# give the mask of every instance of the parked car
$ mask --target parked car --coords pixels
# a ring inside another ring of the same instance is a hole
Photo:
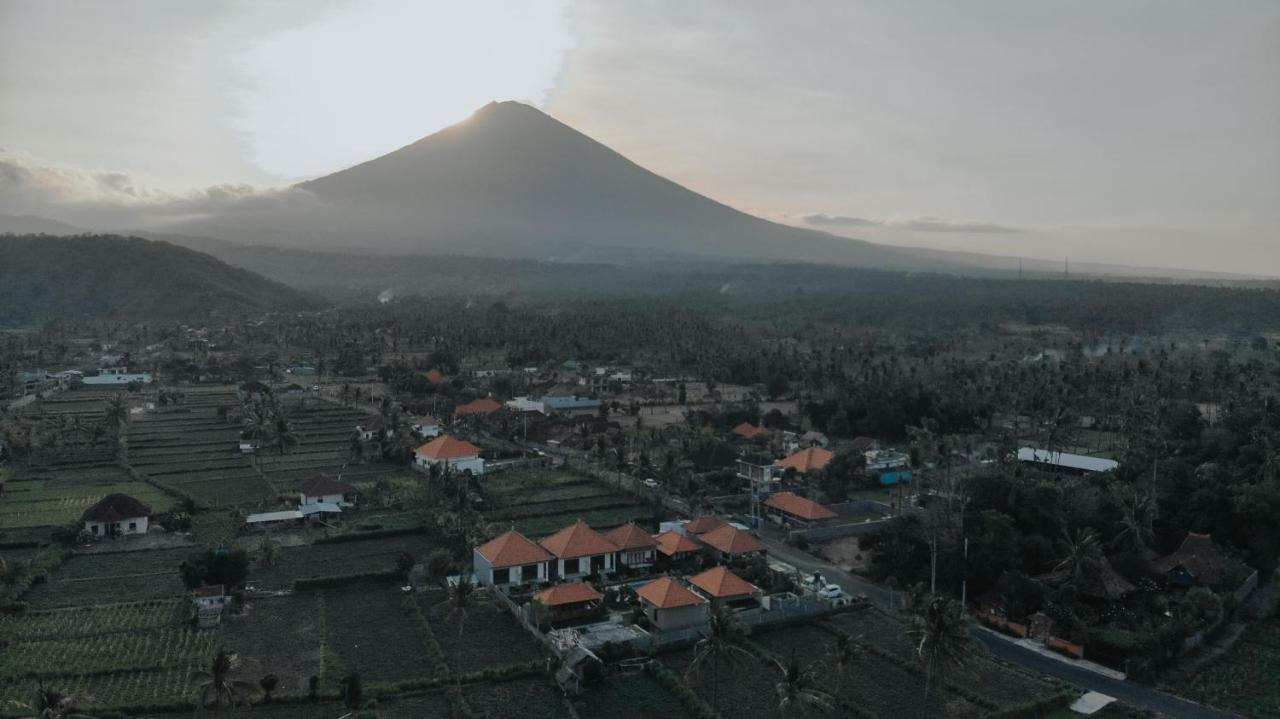
[[[661,485],[656,479],[648,478],[643,481],[644,485],[650,489],[656,489]]]
[[[835,584],[827,584],[818,591],[819,597],[827,600],[834,601],[846,599],[845,593],[841,587]]]

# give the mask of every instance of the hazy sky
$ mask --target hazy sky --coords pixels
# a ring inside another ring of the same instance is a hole
[[[876,241],[1056,259],[1280,273],[1280,1],[1095,0],[746,2],[739,0],[588,2],[549,0],[227,2],[0,0],[0,212],[31,212],[82,221],[92,211],[164,207],[187,213],[261,194],[259,189],[331,171],[397,148],[463,117],[492,98],[527,100],[655,171],[728,204],[769,218]]]

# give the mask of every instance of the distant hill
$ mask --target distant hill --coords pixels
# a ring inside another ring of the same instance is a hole
[[[169,319],[189,320],[275,310],[284,311],[313,307],[313,301],[304,294],[240,268],[232,267],[206,254],[167,243],[138,238],[107,235],[56,237],[44,235],[0,235],[0,326],[20,326],[48,319],[102,318]]]
[[[768,222],[704,197],[641,167],[603,145],[526,104],[505,102],[488,104],[469,119],[381,157],[297,186],[316,195],[318,205],[202,218],[172,229],[178,232],[262,245],[384,254],[456,254],[579,261],[623,261],[670,256],[821,262],[903,269],[948,270],[950,263],[885,246]]]
[[[14,234],[18,235],[37,234],[66,235],[81,234],[88,230],[58,220],[32,215],[22,215],[0,214],[0,234]]]

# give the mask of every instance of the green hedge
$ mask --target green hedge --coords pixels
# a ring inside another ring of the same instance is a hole
[[[397,570],[385,570],[380,571],[295,579],[292,584],[293,591],[302,591],[340,587],[367,582],[400,581],[403,575]]]
[[[352,532],[317,538],[312,544],[322,544],[341,543],[411,535],[423,534],[427,532],[427,528],[422,526],[358,532]]]

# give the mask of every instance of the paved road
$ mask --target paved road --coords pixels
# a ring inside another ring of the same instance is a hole
[[[974,637],[990,650],[993,657],[1035,673],[1055,678],[1082,689],[1100,692],[1131,706],[1155,712],[1176,719],[1236,719],[1238,715],[1195,703],[1133,682],[1111,678],[1035,652],[981,631],[974,631]],[[848,573],[824,560],[785,544],[780,538],[762,534],[761,538],[771,555],[806,573],[820,572],[827,581],[840,585],[848,594],[865,596],[874,604],[887,610],[892,603],[901,606],[903,594]]]

